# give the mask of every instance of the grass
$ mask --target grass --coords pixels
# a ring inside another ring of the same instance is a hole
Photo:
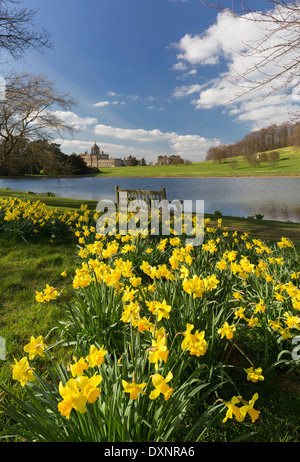
[[[43,290],[46,284],[57,287],[61,294],[60,303],[72,298],[71,282],[60,275],[66,268],[70,275],[75,271],[75,241],[68,241],[58,244],[49,244],[49,242],[27,242],[22,241],[14,242],[2,237],[0,243],[0,335],[5,339],[6,353],[6,361],[0,363],[0,382],[5,385],[10,379],[11,373],[10,366],[14,357],[18,357],[23,346],[30,340],[30,336],[47,335],[55,326],[55,318],[61,318],[62,313],[56,301],[50,302],[45,306],[38,304],[35,299],[35,292]],[[65,352],[62,347],[59,353],[64,356]]]
[[[260,220],[228,216],[222,216],[223,224],[229,228],[229,230],[235,230],[249,233],[249,235],[263,240],[276,241],[280,240],[282,237],[286,237],[292,240],[296,248],[300,251],[300,223],[285,222],[269,220]],[[206,214],[207,217],[211,218],[212,222],[216,223],[218,216]]]
[[[95,210],[96,204],[97,206],[97,201],[84,200],[78,199],[74,199],[64,198],[52,196],[48,196],[43,194],[39,194],[31,192],[16,191],[8,189],[0,189],[0,198],[6,199],[12,197],[25,201],[29,200],[32,201],[40,201],[52,208],[56,208],[59,210],[70,210],[79,209],[82,203],[87,205],[89,210]]]
[[[291,147],[279,149],[280,154],[280,159],[277,165],[273,167],[268,163],[264,162],[257,167],[253,167],[241,157],[235,157],[237,164],[233,170],[231,159],[227,159],[221,163],[215,163],[212,161],[196,162],[188,165],[163,165],[159,166],[155,165],[126,167],[101,168],[101,173],[95,176],[112,177],[227,177],[264,176],[268,177],[275,176],[300,176],[300,152],[299,148]]]
[[[70,279],[76,270],[76,243],[72,240],[51,244],[47,241],[23,242],[25,241],[14,242],[2,237],[0,243],[0,336],[6,340],[7,361],[0,361],[0,381],[3,385],[12,389],[14,393],[21,395],[23,390],[11,380],[11,366],[14,357],[19,357],[22,347],[29,341],[30,335],[46,335],[50,332],[51,342],[55,337],[55,318],[63,319],[63,313],[59,307],[66,301],[72,301],[72,286]],[[265,404],[256,428],[256,433],[248,438],[248,441],[269,442],[298,442],[300,438],[300,375],[296,373],[288,378],[283,374],[271,386],[262,384],[260,394]],[[300,256],[300,224],[222,216],[223,224],[230,229],[249,233],[250,237],[277,241],[283,236],[290,238],[294,242]],[[0,190],[0,197],[14,196],[25,199],[42,200],[50,206],[60,208],[77,208],[82,204],[87,204],[92,210],[96,203],[92,201],[80,201]],[[42,306],[35,301],[35,292],[43,289],[47,284],[55,286],[61,293],[60,299]],[[217,427],[208,430],[207,441],[230,441],[239,436],[239,426],[233,424],[226,435]],[[69,358],[70,351],[61,346],[56,350],[59,359]],[[219,217],[215,215],[207,215],[215,224]],[[60,275],[66,268],[69,275],[66,280]]]

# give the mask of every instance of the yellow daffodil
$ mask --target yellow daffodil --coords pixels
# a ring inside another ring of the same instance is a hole
[[[169,351],[167,348],[167,339],[163,336],[156,340],[152,340],[152,346],[147,350],[149,353],[149,362],[155,364],[155,369],[158,370],[158,363],[162,361],[166,363],[168,357]]]
[[[256,393],[255,393],[249,403],[241,407],[240,411],[243,416],[245,416],[247,412],[251,418],[253,424],[258,418],[260,413],[260,411],[254,409],[254,407],[253,407],[255,402],[258,398],[258,394]]]
[[[83,374],[83,371],[88,369],[88,367],[89,367],[84,358],[80,358],[77,362],[74,356],[73,358],[74,362],[75,363],[70,365],[70,369],[73,377],[80,376]]]
[[[95,345],[91,345],[90,348],[90,354],[86,357],[89,367],[101,366],[104,360],[104,358],[107,353],[108,352],[103,349],[104,347],[102,346],[99,350]]]
[[[171,306],[167,304],[166,300],[163,300],[163,302],[155,301],[148,302],[146,301],[149,311],[153,313],[153,315],[157,316],[157,321],[159,322],[163,318],[169,319],[170,317]]]
[[[145,395],[145,393],[143,389],[144,388],[146,387],[147,383],[136,384],[135,382],[128,383],[127,381],[123,380],[122,379],[122,383],[124,390],[121,392],[125,393],[129,393],[130,395],[130,399],[134,400],[138,399],[140,393]]]
[[[228,322],[225,322],[222,327],[218,329],[218,332],[221,336],[222,339],[225,335],[227,338],[228,339],[232,339],[233,337],[233,332],[237,331],[236,330],[236,327],[233,325],[229,325]]]
[[[204,331],[200,332],[198,330],[193,334],[191,333],[192,329],[193,331],[194,325],[190,324],[187,324],[187,328],[185,332],[182,333],[185,337],[183,341],[182,340],[181,348],[190,352],[191,355],[201,356],[205,354],[207,350],[207,343],[204,337],[205,335]]]
[[[12,365],[13,373],[13,378],[14,380],[18,380],[21,384],[22,388],[23,387],[25,386],[27,382],[33,382],[35,378],[33,370],[29,365],[28,361],[26,357],[23,357],[20,361],[14,360],[15,362],[16,363]]]
[[[240,403],[241,397],[239,396],[234,396],[233,398],[232,396],[230,403],[226,402],[224,403],[227,407],[228,409],[226,413],[226,415],[223,420],[223,424],[224,423],[229,419],[232,419],[234,415],[238,421],[242,421],[243,420],[243,416],[241,415],[240,408],[235,405],[239,403]]]
[[[149,398],[153,400],[157,398],[162,393],[166,401],[167,400],[168,400],[172,394],[174,390],[174,389],[168,386],[167,383],[172,380],[173,376],[172,372],[169,372],[165,378],[161,375],[160,374],[156,374],[152,375],[152,382],[155,388],[156,389],[150,392]]]
[[[247,380],[254,382],[263,381],[264,379],[263,375],[262,374],[262,368],[257,368],[251,367],[247,369],[244,369],[247,374]]]
[[[30,343],[24,346],[24,351],[29,354],[29,358],[30,360],[34,359],[36,355],[43,357],[45,353],[44,350],[48,347],[44,344],[42,336],[38,336],[36,339],[32,336],[31,335]]]

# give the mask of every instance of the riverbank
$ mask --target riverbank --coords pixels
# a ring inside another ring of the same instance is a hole
[[[296,248],[300,250],[300,223],[288,222],[262,219],[258,220],[251,217],[247,218],[235,216],[205,213],[205,217],[211,219],[212,225],[217,224],[217,219],[222,218],[223,224],[231,230],[235,230],[248,233],[254,237],[264,240],[279,241],[283,235],[294,242]],[[79,199],[73,199],[58,197],[19,191],[4,190],[0,188],[0,198],[6,199],[10,197],[15,197],[23,201],[41,201],[49,207],[53,209],[64,210],[79,210],[82,205],[86,205],[89,210],[96,210],[98,201]]]

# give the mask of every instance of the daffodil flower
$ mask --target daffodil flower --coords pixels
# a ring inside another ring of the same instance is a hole
[[[147,383],[136,384],[135,382],[130,383],[126,382],[128,381],[122,380],[122,384],[124,389],[122,392],[125,393],[129,393],[130,395],[130,399],[134,400],[138,399],[140,393],[141,394],[146,394],[143,390],[143,388],[145,388],[147,384]]]
[[[156,374],[152,375],[152,382],[155,388],[156,389],[150,392],[149,398],[153,400],[156,399],[162,393],[165,398],[165,400],[168,400],[172,394],[174,390],[174,389],[169,387],[167,384],[171,379],[172,381],[173,375],[171,371],[170,371],[165,378],[159,374]]]

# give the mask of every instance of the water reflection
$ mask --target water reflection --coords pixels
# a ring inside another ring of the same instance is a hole
[[[119,188],[157,190],[164,186],[169,200],[179,199],[186,200],[204,200],[206,213],[213,213],[217,210],[227,215],[246,217],[263,212],[266,219],[300,222],[300,178],[294,178],[103,178],[86,177],[82,178],[0,178],[0,188],[9,188],[13,190],[30,191],[41,193],[52,192],[61,197],[92,200],[115,200],[115,185],[118,184]]]

